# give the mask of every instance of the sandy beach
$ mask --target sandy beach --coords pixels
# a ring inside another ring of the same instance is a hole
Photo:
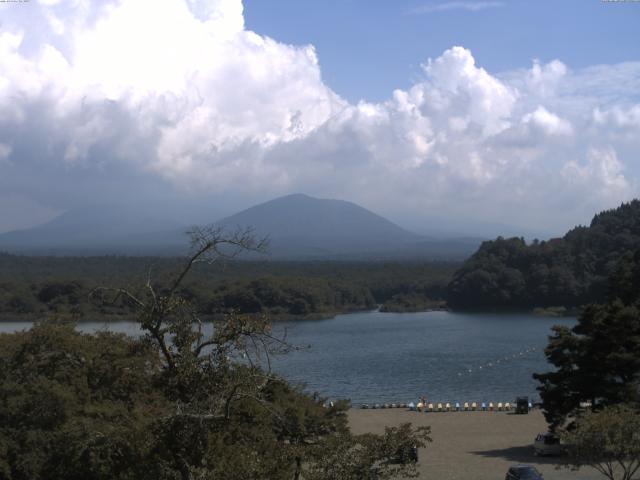
[[[559,459],[551,457],[538,457],[533,455],[532,443],[538,433],[546,431],[546,423],[541,412],[535,409],[525,416],[502,412],[458,412],[422,413],[399,409],[368,410],[351,409],[348,415],[353,433],[383,433],[384,427],[410,422],[416,425],[431,425],[433,442],[419,452],[420,479],[447,480],[503,480],[509,466],[522,463],[533,465],[544,475],[545,480],[561,480],[568,479],[594,480],[604,478],[593,469],[586,468],[576,472],[566,469],[555,469]]]

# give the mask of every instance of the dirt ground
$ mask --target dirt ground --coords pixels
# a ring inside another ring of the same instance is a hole
[[[558,459],[551,457],[538,457],[533,455],[532,443],[538,433],[546,431],[546,423],[541,412],[535,409],[526,415],[516,415],[509,412],[456,412],[422,413],[400,409],[386,409],[380,410],[352,409],[349,413],[349,421],[353,433],[382,433],[385,426],[394,426],[409,421],[416,426],[431,425],[433,442],[419,452],[420,479],[447,480],[503,480],[510,465],[521,464],[534,465],[543,475],[546,480],[594,480],[605,478],[589,467],[576,472],[566,469],[556,469]]]

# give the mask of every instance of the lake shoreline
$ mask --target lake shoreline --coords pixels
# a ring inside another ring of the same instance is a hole
[[[581,313],[581,309],[570,309],[562,307],[557,307],[525,309],[452,309],[445,305],[419,310],[390,310],[382,308],[383,304],[379,304],[375,309],[368,308],[326,312],[317,312],[301,316],[296,316],[291,314],[270,316],[266,314],[270,321],[274,323],[282,323],[304,321],[313,321],[332,320],[339,316],[358,314],[364,314],[377,312],[395,314],[413,314],[437,312],[448,312],[456,314],[495,314],[506,315],[510,314],[521,315],[531,315],[537,317],[570,318],[577,316]],[[132,315],[104,315],[94,318],[82,317],[78,318],[66,313],[57,315],[57,314],[50,312],[40,314],[34,313],[0,313],[0,323],[33,323],[56,319],[66,322],[85,323],[107,323],[136,322],[136,317]],[[210,323],[222,317],[219,315],[206,315],[201,317],[204,323]],[[247,314],[258,316],[262,314]]]

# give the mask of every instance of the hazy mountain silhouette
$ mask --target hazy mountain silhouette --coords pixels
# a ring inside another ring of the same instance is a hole
[[[251,207],[215,223],[230,230],[237,228],[254,227],[256,234],[270,237],[269,257],[275,259],[357,259],[462,258],[471,254],[479,245],[480,239],[471,238],[449,239],[436,239],[415,234],[372,212],[351,202],[339,200],[320,199],[301,194],[292,194]],[[89,207],[67,212],[47,223],[33,228],[0,234],[0,249],[15,252],[46,254],[112,254],[117,253],[139,255],[174,254],[182,253],[188,248],[187,226],[133,209],[109,207]]]
[[[249,208],[217,222],[229,228],[252,226],[259,235],[268,235],[271,240],[271,251],[274,256],[284,255],[354,253],[364,250],[387,249],[399,246],[413,241],[418,241],[421,237],[400,227],[386,219],[353,203],[340,200],[319,199],[301,194],[294,194],[275,199]]]
[[[187,239],[183,232],[186,228],[181,227],[179,223],[122,207],[93,206],[66,212],[46,223],[27,229],[8,232],[0,235],[0,249],[17,252],[44,254],[109,254],[116,253],[139,254],[155,254],[164,251],[170,252],[186,245]]]

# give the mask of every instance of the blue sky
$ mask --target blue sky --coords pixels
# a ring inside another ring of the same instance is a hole
[[[500,233],[499,224],[512,225],[510,232],[529,231],[558,235],[574,225],[588,222],[594,213],[640,196],[640,2],[466,0],[417,1],[303,0],[35,0],[0,4],[0,232],[34,225],[64,211],[92,204],[112,204],[171,215],[178,221],[212,220],[291,192],[353,201],[416,231],[451,230],[467,233]]]
[[[640,2],[605,2],[598,0],[560,0],[451,1],[429,2],[398,0],[245,0],[245,19],[248,28],[283,42],[297,45],[310,43],[315,46],[319,56],[325,81],[338,93],[353,101],[361,100],[380,101],[386,99],[394,88],[406,88],[422,74],[420,66],[428,57],[435,58],[452,45],[461,45],[471,49],[477,61],[492,73],[529,67],[534,57],[544,63],[559,58],[570,68],[580,68],[598,64],[609,64],[640,59]],[[420,13],[421,9],[451,5],[450,9]],[[475,4],[480,10],[471,10]]]

